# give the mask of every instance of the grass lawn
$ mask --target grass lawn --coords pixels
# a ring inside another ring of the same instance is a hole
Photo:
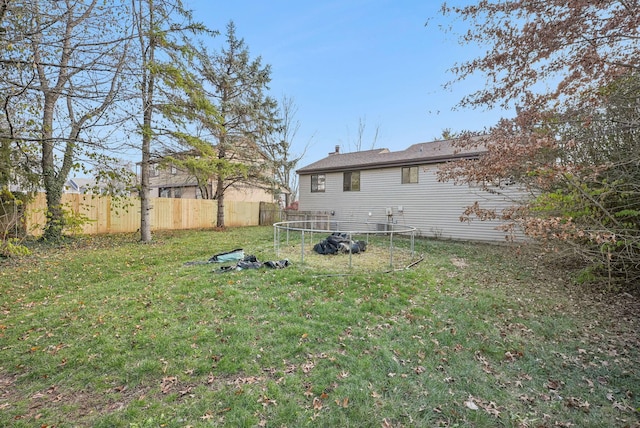
[[[188,261],[208,259],[213,254],[239,247],[263,261],[275,260],[272,228],[259,228],[157,233],[153,245],[138,244],[134,235],[77,238],[62,249],[37,248],[30,258],[0,261],[0,426],[15,427],[303,427],[640,427],[640,369],[638,300],[630,295],[598,295],[572,283],[567,272],[542,264],[540,258],[519,255],[515,248],[425,240],[416,240],[416,249],[425,259],[408,269],[386,272],[372,260],[385,257],[384,242],[372,240],[366,253],[353,256],[353,268],[348,268],[348,255],[323,256],[306,253],[304,265],[293,255],[291,266],[280,270],[263,269],[216,273],[217,264],[184,265]]]

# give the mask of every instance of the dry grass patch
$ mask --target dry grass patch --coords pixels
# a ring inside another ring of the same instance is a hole
[[[318,233],[305,237],[304,252],[299,237],[292,238],[288,242],[284,239],[279,246],[279,257],[289,259],[292,263],[301,264],[304,269],[320,273],[363,273],[386,272],[405,268],[420,260],[423,256],[417,250],[411,251],[409,239],[404,237],[395,237],[392,245],[388,237],[382,236],[354,236],[353,241],[359,240],[368,241],[366,251],[352,254],[346,253],[340,253],[333,255],[324,255],[316,253],[312,247],[327,236]]]

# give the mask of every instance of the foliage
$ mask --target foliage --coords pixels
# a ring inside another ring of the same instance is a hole
[[[60,201],[63,187],[71,171],[76,168],[80,154],[103,148],[99,137],[101,126],[112,123],[109,114],[119,93],[122,69],[128,55],[126,40],[121,37],[122,28],[118,24],[117,13],[122,11],[122,3],[93,1],[82,2],[11,1],[3,14],[2,27],[7,31],[1,41],[3,50],[10,54],[4,61],[4,71],[2,75],[4,130],[8,132],[2,139],[4,145],[8,141],[21,159],[32,154],[39,163],[36,167],[32,161],[23,163],[31,174],[38,174],[47,197],[47,221],[44,237],[49,240],[58,240],[65,224]]]
[[[184,266],[184,262],[204,259],[239,244],[263,261],[273,259],[273,231],[271,227],[181,232],[157,232],[154,244],[140,245],[135,234],[69,238],[64,248],[33,247],[34,257],[0,263],[1,426],[21,427],[45,426],[165,426],[169,427],[242,426],[505,426],[509,427],[594,426],[621,427],[638,425],[640,385],[637,301],[624,294],[605,299],[570,287],[564,264],[552,270],[536,252],[513,247],[416,240],[416,249],[429,256],[414,268],[392,273],[354,272],[331,276],[295,262],[286,269],[213,273],[219,265]]]
[[[640,19],[637,1],[570,2],[556,1],[545,2],[513,0],[504,2],[488,1],[460,8],[443,5],[444,15],[456,15],[469,22],[469,29],[461,38],[461,43],[487,46],[486,54],[451,68],[460,80],[477,73],[486,74],[488,85],[462,99],[460,106],[516,108],[517,114],[514,119],[504,119],[481,135],[469,132],[461,134],[456,142],[462,147],[481,147],[487,153],[478,160],[445,165],[439,178],[480,185],[486,190],[508,194],[505,183],[517,182],[529,197],[515,201],[511,209],[497,212],[477,203],[466,210],[465,217],[485,219],[500,218],[547,244],[549,249],[567,248],[585,257],[591,272],[599,272],[612,284],[618,282],[633,287],[640,278],[640,249],[638,244],[640,201],[638,190],[638,127],[640,115],[637,69],[640,65],[636,40],[640,34]]]
[[[69,233],[75,235],[81,234],[83,230],[83,226],[89,223],[97,221],[88,217],[88,216],[68,205],[63,206],[64,222],[64,231]]]
[[[26,234],[23,219],[24,208],[33,196],[27,193],[10,192],[6,186],[0,189],[0,256],[5,257],[28,255],[31,252],[23,244]]]
[[[244,40],[237,38],[234,22],[228,22],[225,45],[217,53],[210,53],[203,46],[197,53],[199,75],[205,80],[206,97],[216,108],[218,115],[214,117],[200,117],[200,123],[211,139],[210,146],[206,151],[199,146],[196,154],[207,159],[201,162],[205,174],[214,171],[211,177],[216,183],[213,198],[218,200],[217,227],[224,227],[224,198],[226,190],[232,187],[246,184],[271,189],[269,165],[265,155],[259,144],[268,135],[273,132],[278,123],[276,112],[277,103],[265,94],[270,80],[271,66],[263,66],[261,56],[251,60],[249,50]]]
[[[26,246],[22,244],[22,240],[18,238],[14,238],[6,238],[0,241],[0,258],[26,256],[31,254],[30,250]]]
[[[141,205],[140,237],[143,242],[151,242],[150,170],[154,155],[159,158],[161,149],[166,149],[181,136],[191,139],[188,133],[182,133],[183,129],[196,114],[216,116],[210,105],[202,95],[201,85],[192,73],[191,60],[195,54],[191,38],[200,35],[214,35],[215,33],[202,24],[194,21],[191,12],[184,7],[181,0],[132,0],[132,18],[133,36],[137,41],[137,60],[130,63],[130,69],[139,79],[134,85],[138,92],[135,98],[141,101],[140,118],[137,122],[137,129],[141,138],[140,148],[141,156],[140,186],[139,190]]]

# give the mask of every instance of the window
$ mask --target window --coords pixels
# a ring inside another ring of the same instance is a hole
[[[325,174],[315,174],[311,175],[311,192],[324,192],[325,190],[325,183],[326,179]]]
[[[402,176],[401,180],[402,184],[414,183],[418,183],[418,168],[417,166],[413,166],[411,167],[402,167]]]
[[[345,172],[343,176],[343,191],[360,191],[360,171],[355,172]]]
[[[173,165],[172,164],[170,170],[172,175],[176,175],[177,173],[177,167]]]

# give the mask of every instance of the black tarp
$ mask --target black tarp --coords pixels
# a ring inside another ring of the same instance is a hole
[[[348,253],[358,253],[366,251],[366,247],[367,245],[365,241],[352,241],[346,233],[334,232],[325,239],[315,244],[313,249],[316,253],[325,255],[329,254]]]

